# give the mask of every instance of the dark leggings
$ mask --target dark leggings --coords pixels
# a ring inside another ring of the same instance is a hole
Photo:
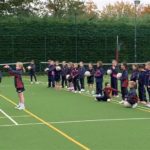
[[[102,91],[103,85],[102,87],[102,82],[96,82],[96,94],[101,94],[102,96]]]
[[[79,79],[81,80],[80,81],[81,89],[82,89],[86,88],[84,86],[84,77]]]
[[[73,80],[74,90],[77,91],[77,90],[80,91],[81,89],[79,83],[79,79],[78,78],[74,78]]]
[[[122,100],[125,100],[126,94],[127,96],[128,91],[126,87],[121,87]]]
[[[111,78],[111,86],[112,88],[117,90],[118,88],[118,83],[117,79],[113,78]],[[114,95],[118,95],[118,92],[117,91],[113,91],[112,93],[113,97]]]
[[[104,96],[96,97],[97,101],[102,101],[107,102],[107,99],[109,99],[107,96],[103,95]]]
[[[147,87],[148,97],[149,95],[149,102],[150,100],[150,88]]]
[[[35,74],[30,74],[30,79],[32,83],[34,77],[35,82],[37,82],[37,79]]]
[[[55,85],[55,77],[51,76],[49,76],[48,79],[48,87],[53,87],[54,89]]]
[[[146,91],[144,86],[139,84],[138,91],[139,93],[139,97],[140,101],[147,101],[146,98]]]
[[[62,76],[62,83],[61,81],[62,85],[62,88],[64,88],[64,85],[67,86],[67,81],[66,76]]]

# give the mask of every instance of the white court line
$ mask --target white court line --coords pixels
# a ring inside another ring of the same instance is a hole
[[[11,116],[9,117],[16,118],[26,118],[31,116],[27,115],[23,115],[21,116]],[[4,119],[8,117],[0,117],[0,119]]]
[[[16,125],[18,125],[18,123],[7,114],[1,109],[0,108],[0,112],[4,115],[12,122]]]
[[[120,118],[116,119],[102,119],[88,120],[82,120],[68,121],[62,121],[54,122],[50,122],[48,123],[55,124],[66,124],[75,123],[79,123],[94,122],[104,122],[119,121],[128,121],[143,120],[150,120],[150,118]],[[18,126],[23,126],[38,125],[43,125],[43,123],[26,123],[24,124],[18,124]],[[5,127],[16,126],[13,124],[9,124],[11,125],[5,124],[7,125],[0,125],[0,127]]]

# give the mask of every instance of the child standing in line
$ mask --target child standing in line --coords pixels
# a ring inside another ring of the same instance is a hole
[[[72,76],[74,89],[74,93],[77,93],[77,89],[80,94],[81,92],[81,88],[79,84],[79,70],[78,65],[79,64],[75,63],[72,70],[71,75]]]
[[[61,75],[61,66],[60,68],[59,63],[57,60],[55,63],[54,75],[55,73],[55,87],[56,89],[60,89],[61,87],[60,83]]]
[[[79,75],[81,88],[81,92],[84,92],[85,90],[84,79],[84,75],[86,70],[84,66],[83,62],[80,62],[79,65],[80,66],[79,71]]]
[[[147,92],[149,96],[149,101],[147,105],[149,108],[150,106],[150,62],[148,62],[145,64],[146,72],[146,83],[145,83],[147,90]]]
[[[71,74],[73,69],[73,65],[72,62],[69,62],[67,65],[67,73],[66,78],[68,82],[68,86],[67,86],[69,91],[73,91],[74,89],[73,84],[73,80]]]
[[[103,90],[103,95],[99,96],[96,97],[97,102],[98,101],[102,101],[107,102],[108,101],[109,102],[110,101],[112,96],[112,92],[119,92],[117,90],[112,88],[110,84],[107,82],[105,84],[105,88]]]
[[[114,96],[118,97],[118,91],[117,93],[118,87],[118,81],[116,75],[117,77],[118,69],[118,65],[117,67],[118,63],[117,60],[113,60],[112,63],[111,72],[112,70],[111,76],[110,74],[111,78],[111,87],[114,89],[116,89],[116,91],[112,91],[112,96]]]
[[[55,71],[54,73],[55,66],[54,61],[50,60],[48,63],[48,71],[47,69],[48,73],[48,87],[53,87],[54,89],[55,85]]]
[[[137,82],[139,73],[138,69],[138,65],[134,64],[132,66],[132,71],[131,75],[130,80],[131,81]]]
[[[128,77],[127,64],[126,63],[122,63],[121,65],[122,75],[120,78],[121,83],[121,87],[122,101],[121,100],[120,104],[123,104],[125,99],[126,94],[127,96],[128,90]]]
[[[30,64],[30,66],[28,66],[29,73],[31,82],[32,85],[33,83],[33,77],[35,81],[38,85],[36,74],[36,68],[34,60],[32,60]]]
[[[141,103],[146,105],[147,100],[146,97],[146,89],[145,89],[146,75],[145,66],[143,65],[139,65],[139,71],[138,84],[138,88],[139,98]]]
[[[15,70],[10,67],[11,66],[5,65],[4,68],[7,69],[8,69],[9,74],[12,76],[14,76],[14,79],[16,91],[18,94],[19,99],[19,103],[16,108],[20,110],[24,110],[25,108],[25,103],[24,94],[23,92],[25,91],[24,84],[22,80],[22,74],[24,69],[23,64],[24,63],[18,62],[16,64],[16,68]]]
[[[67,66],[66,61],[63,61],[62,64],[62,68],[61,75],[62,81],[61,82],[62,88],[66,87],[67,89],[67,81],[66,76],[68,71],[68,67]]]
[[[102,66],[103,66],[102,62],[100,61],[98,61],[97,64],[96,72],[95,72],[96,86],[96,95],[102,95],[103,85],[103,80],[104,70]]]
[[[123,104],[125,107],[130,108],[136,108],[138,104],[138,97],[136,92],[136,88],[137,86],[136,82],[132,81],[129,81],[129,87],[130,89],[127,95],[126,96],[125,100]]]
[[[90,76],[87,77],[88,90],[87,93],[91,93],[92,95],[95,94],[94,89],[94,77],[95,71],[93,67],[93,64],[91,63],[89,63],[88,66],[87,72],[88,70],[90,72]]]

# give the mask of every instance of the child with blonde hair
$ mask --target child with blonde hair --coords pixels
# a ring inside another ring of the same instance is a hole
[[[24,94],[23,92],[25,91],[24,84],[22,80],[22,74],[24,70],[25,72],[23,65],[23,63],[21,62],[17,62],[16,65],[16,69],[12,69],[9,65],[5,65],[4,68],[8,70],[9,74],[12,76],[14,76],[14,80],[16,91],[18,94],[19,100],[19,104],[15,107],[20,110],[24,110],[25,109],[25,105],[24,102],[25,104]]]

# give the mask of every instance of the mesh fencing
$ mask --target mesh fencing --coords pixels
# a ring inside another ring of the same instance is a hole
[[[49,59],[63,61],[63,60],[75,62],[83,61],[84,62],[95,62],[101,60],[104,62],[111,62],[111,60],[115,58],[115,54],[117,46],[117,35],[111,34],[113,33],[107,34],[99,34],[95,32],[95,34],[87,31],[82,33],[79,31],[74,33],[72,28],[72,31],[65,34],[57,34],[56,32],[52,32],[52,28],[49,34],[50,35],[0,35],[0,63],[8,63],[19,61],[26,62],[34,59],[37,64],[42,61],[46,61]],[[119,35],[119,46],[120,44],[119,59],[121,61],[134,62],[134,31],[130,32],[130,36],[126,36],[121,34]],[[144,62],[149,60],[150,50],[150,31],[149,33],[141,35],[137,37],[137,62]],[[40,68],[40,65],[37,66]]]

